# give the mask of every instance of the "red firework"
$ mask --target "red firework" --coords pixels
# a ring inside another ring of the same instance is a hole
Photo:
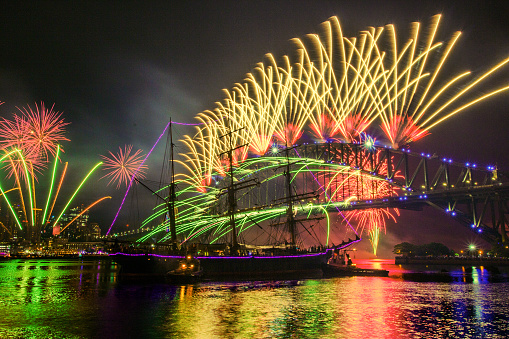
[[[48,109],[42,101],[40,107],[35,103],[35,111],[29,106],[17,109],[22,113],[21,121],[24,126],[26,134],[24,140],[23,149],[26,156],[30,157],[30,153],[39,158],[44,162],[49,161],[49,155],[55,156],[57,147],[61,141],[70,141],[65,136],[65,131],[64,127],[69,124],[61,118],[62,113],[53,110],[55,105]]]
[[[279,131],[274,134],[275,138],[283,145],[291,146],[295,144],[296,144],[297,140],[301,137],[303,133],[302,129],[297,126],[290,123],[289,123],[283,131]]]
[[[347,117],[339,124],[339,130],[343,137],[345,141],[350,143],[355,141],[369,126],[370,122],[364,117],[359,114],[354,114]]]
[[[241,147],[233,150],[232,155],[232,165],[235,167],[239,166],[242,163],[247,159],[248,153],[246,147]],[[224,156],[219,157],[219,163],[213,168],[222,176],[226,176],[226,173],[230,171],[230,163],[229,156],[224,155]],[[210,178],[209,181],[210,183]]]
[[[133,177],[138,178],[144,178],[144,172],[147,168],[147,166],[142,164],[144,157],[141,150],[138,150],[132,154],[132,145],[126,145],[123,150],[120,146],[119,151],[116,155],[109,151],[110,157],[100,155],[104,161],[103,165],[105,170],[110,172],[100,178],[110,178],[108,185],[116,181],[117,190],[123,184],[128,185]]]
[[[4,118],[0,121],[0,143],[2,150],[7,151],[18,149],[29,167],[31,172],[37,172],[44,168],[48,162],[50,154],[55,155],[59,142],[70,140],[64,137],[65,132],[64,127],[69,124],[60,118],[61,113],[53,111],[53,106],[49,110],[45,108],[44,102],[39,109],[36,103],[34,111],[30,106],[20,109],[21,115],[14,114],[12,121]],[[11,156],[6,163],[5,167],[9,169],[8,177],[12,176],[15,170],[22,178],[24,175],[24,168],[22,160],[19,156]]]
[[[15,148],[20,150],[24,149],[25,142],[28,131],[27,126],[23,119],[21,119],[17,116],[15,116],[13,121],[3,118],[0,122],[0,142],[3,150],[9,150]]]
[[[316,139],[320,142],[325,142],[329,140],[334,139],[338,133],[340,129],[340,125],[337,123],[326,114],[320,114],[317,118],[315,123],[311,123],[310,128],[311,128],[311,132]]]
[[[346,169],[330,173],[324,173],[318,180],[323,182],[328,193],[323,193],[326,198],[331,201],[363,200],[378,199],[397,195],[398,188],[385,181],[374,178],[367,173],[369,170],[369,165],[365,164],[363,169],[366,173],[356,169]],[[396,216],[399,216],[399,211],[395,208],[353,210],[345,213],[347,220],[352,221],[356,220],[357,230],[361,235],[367,229],[370,235],[377,233],[381,230],[385,231],[386,220],[391,219],[396,221]],[[379,170],[379,174],[383,176],[387,174],[387,168],[385,162]],[[371,239],[375,254],[378,243],[378,238]],[[375,155],[377,163],[380,156],[380,150]],[[399,170],[394,176],[399,177]],[[349,162],[353,162],[353,157]]]
[[[384,132],[391,142],[394,149],[398,149],[400,145],[401,146],[417,140],[422,138],[430,134],[428,131],[419,128],[413,121],[410,117],[406,117],[397,115],[387,124],[382,124],[382,128]]]
[[[272,138],[273,137],[260,134],[254,136],[250,144],[249,151],[254,154],[260,156],[264,155],[266,153],[272,142]]]

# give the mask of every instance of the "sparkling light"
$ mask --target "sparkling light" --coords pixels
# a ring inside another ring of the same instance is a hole
[[[110,151],[109,153],[110,157],[102,156],[104,162],[103,166],[105,171],[109,172],[101,178],[110,178],[108,184],[115,182],[118,190],[123,183],[126,187],[133,178],[141,179],[144,178],[144,170],[147,169],[147,165],[142,165],[143,159],[142,150],[138,150],[131,155],[132,145],[126,145],[123,150],[120,146],[119,151],[116,155]]]

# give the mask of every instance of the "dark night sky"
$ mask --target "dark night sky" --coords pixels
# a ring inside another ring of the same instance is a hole
[[[294,51],[290,39],[320,32],[320,24],[332,16],[339,16],[345,36],[354,36],[367,27],[395,23],[400,38],[407,40],[409,23],[417,20],[425,25],[434,14],[443,13],[438,40],[447,39],[457,30],[464,32],[449,61],[453,75],[468,69],[478,74],[509,55],[509,3],[505,1],[320,1],[259,1],[55,1],[3,1],[0,18],[0,100],[6,103],[0,107],[0,115],[10,118],[16,107],[43,101],[56,107],[71,124],[68,129],[69,142],[63,145],[73,173],[83,173],[91,164],[100,160],[99,156],[126,144],[145,150],[149,149],[170,118],[182,122],[194,122],[192,117],[203,110],[214,108],[214,102],[223,99],[221,90],[243,80],[245,74],[269,52],[279,56]],[[433,130],[431,135],[411,146],[414,150],[437,153],[461,161],[475,161],[482,164],[497,163],[500,168],[508,169],[509,94],[505,94],[468,110]],[[387,235],[382,239],[381,248],[389,249],[402,239],[416,242],[439,241],[442,235],[455,234],[449,245],[466,240],[471,235],[458,225],[443,227],[430,212],[423,218],[434,235],[423,236],[422,227],[414,223],[416,214],[404,215],[396,225],[389,225]],[[123,193],[111,186],[105,189],[106,180],[95,181],[87,186],[83,199],[109,194],[115,198],[92,211],[90,219],[100,222],[104,230],[109,226]],[[509,73],[507,66],[498,80],[508,79]],[[148,164],[157,167],[156,160]]]

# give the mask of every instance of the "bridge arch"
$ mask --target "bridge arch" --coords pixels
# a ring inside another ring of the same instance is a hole
[[[343,214],[356,211],[380,209],[401,209],[422,210],[424,206],[431,206],[441,210],[492,243],[507,243],[507,216],[508,212],[509,186],[508,179],[493,166],[480,167],[475,164],[461,163],[429,154],[412,152],[408,149],[396,149],[380,146],[367,147],[363,144],[327,142],[302,144],[294,146],[288,150],[288,155],[268,152],[262,156],[252,156],[237,164],[234,170],[235,184],[247,183],[247,187],[238,190],[236,194],[236,212],[239,216],[237,220],[240,233],[262,228],[261,223],[270,225],[281,224],[287,210],[284,173],[288,165],[291,171],[292,195],[300,202],[293,207],[296,217],[305,216],[307,220],[318,220],[324,217],[323,212]],[[188,183],[197,181],[180,181],[180,195],[177,207],[179,212],[178,233],[185,239],[208,236],[208,241],[220,241],[229,235],[227,191],[230,179],[226,167],[211,174],[212,181],[205,192]],[[166,214],[166,205],[162,203],[144,223],[145,233],[139,240],[145,240],[156,235],[163,242],[166,236],[167,224],[155,222]],[[321,239],[325,246],[330,241]]]

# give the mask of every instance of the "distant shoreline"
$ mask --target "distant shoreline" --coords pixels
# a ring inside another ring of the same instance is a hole
[[[0,257],[0,260],[4,261],[13,260],[20,260],[24,261],[35,260],[88,260],[107,259],[111,258],[107,255],[86,254],[84,255],[70,255],[40,256],[4,256]]]
[[[480,258],[458,257],[395,257],[395,264],[398,265],[412,264],[431,265],[461,265],[484,266],[509,266],[509,258]]]

